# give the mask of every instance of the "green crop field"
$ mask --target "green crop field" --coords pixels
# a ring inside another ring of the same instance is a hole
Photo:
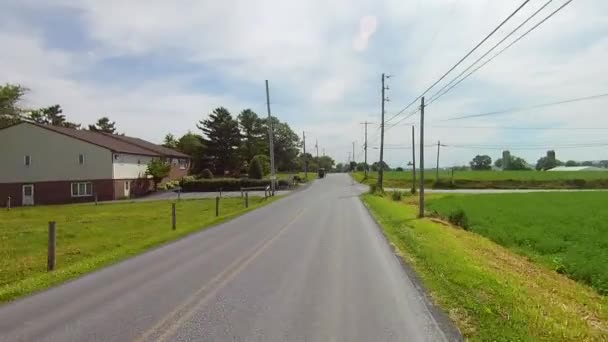
[[[413,196],[399,201],[392,200],[388,194],[383,196],[365,194],[363,199],[397,252],[418,274],[434,302],[442,308],[456,324],[467,341],[608,341],[608,297],[600,295],[590,287],[567,278],[478,234],[460,229],[456,229],[428,218],[419,220]],[[496,213],[497,207],[486,206],[491,213]],[[459,200],[446,197],[445,201]]]
[[[65,205],[13,208],[9,211],[4,210],[0,211],[0,302],[4,302],[78,276],[158,245],[220,222],[258,207],[274,201],[276,197],[265,200],[257,198],[250,198],[249,209],[245,209],[241,198],[226,198],[221,200],[219,217],[215,217],[215,199],[191,200],[183,200],[176,203],[177,229],[171,230],[171,202],[161,201],[111,203],[96,205]],[[47,254],[48,222],[52,220],[56,221],[57,240],[56,271],[47,272]]]
[[[458,209],[462,209],[467,215],[471,230],[515,251],[542,263],[578,281],[590,285],[602,294],[608,295],[608,211],[606,206],[608,202],[608,192],[561,193],[550,193],[462,195],[443,196],[429,200],[427,210],[435,211],[445,218]]]
[[[426,170],[425,175],[425,184],[439,188],[608,188],[608,171],[583,171],[563,172],[531,171],[455,171],[452,178],[452,171],[439,171],[439,181],[436,185],[436,171]],[[384,175],[384,187],[393,188],[407,188],[411,187],[413,175],[411,171],[387,171]],[[367,180],[364,180],[364,172],[358,172],[354,175],[358,181],[370,184],[377,182],[377,172],[370,172]]]

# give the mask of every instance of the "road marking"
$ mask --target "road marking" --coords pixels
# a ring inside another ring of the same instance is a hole
[[[216,292],[222,288],[233,279],[285,232],[287,228],[295,222],[301,215],[305,211],[301,209],[291,220],[280,229],[278,233],[264,240],[243,257],[236,260],[225,269],[195,292],[189,299],[172,311],[156,324],[134,340],[138,342],[150,340],[154,336],[153,340],[158,341],[164,341],[170,336],[176,332],[178,328],[194,314],[198,308],[212,297]]]

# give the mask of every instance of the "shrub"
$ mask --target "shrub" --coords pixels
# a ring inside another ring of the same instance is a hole
[[[263,171],[263,175],[267,175],[270,174],[270,160],[268,156],[266,155],[255,155],[252,160],[257,160],[259,161]]]
[[[207,168],[203,170],[201,174],[201,178],[206,179],[213,179],[213,173]]]
[[[248,172],[249,178],[254,179],[262,179],[263,177],[263,169],[260,161],[259,158],[253,158],[250,164]]]
[[[377,185],[379,184],[376,183],[374,183],[370,185],[370,188],[369,193],[372,194],[384,194],[384,192],[382,188]]]
[[[396,190],[391,193],[391,197],[393,201],[401,201],[402,199],[402,193],[400,191],[396,191]]]
[[[164,188],[166,190],[171,190],[178,187],[180,185],[180,181],[174,180],[176,181],[169,181],[165,183]]]
[[[239,191],[243,187],[265,187],[270,185],[270,180],[266,179],[243,179],[221,178],[219,179],[201,179],[182,183],[182,192],[212,192],[221,190],[225,191]],[[278,187],[288,187],[289,185],[286,180],[278,180],[277,183]]]
[[[292,179],[293,179],[294,182],[302,182],[301,176],[300,178],[299,175],[294,175]]]
[[[462,209],[458,209],[456,210],[451,212],[448,218],[449,222],[466,230],[470,229],[469,228],[468,218],[464,210]]]

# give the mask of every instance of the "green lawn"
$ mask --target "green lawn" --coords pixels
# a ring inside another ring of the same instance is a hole
[[[215,199],[185,200],[176,203],[177,228],[174,232],[171,228],[171,202],[161,201],[121,203],[49,206],[14,208],[9,211],[0,211],[0,302],[4,302],[62,282],[139,253],[158,245],[223,221],[274,201],[278,197],[273,197],[266,200],[255,197],[250,199],[249,208],[245,210],[243,200],[239,198],[225,198],[221,200],[219,217],[215,217]],[[48,221],[56,221],[57,238],[56,271],[46,272],[47,258]]]
[[[451,171],[439,171],[439,182],[436,182],[436,171],[426,170],[425,175],[425,184],[439,188],[608,188],[608,171],[555,172],[535,171],[454,171],[453,182]],[[413,177],[411,171],[387,171],[384,175],[384,188],[410,188]],[[370,184],[377,182],[377,172],[370,172],[367,180],[363,180],[364,172],[358,172],[354,175],[358,181]]]
[[[416,270],[435,302],[445,310],[467,339],[474,341],[608,341],[608,299],[589,288],[509,250],[475,233],[453,228],[430,220],[416,218],[417,208],[413,205],[372,195],[364,195],[363,199],[383,228],[388,238],[405,260]],[[410,196],[405,202],[414,200]]]
[[[433,210],[446,217],[456,209],[463,209],[468,217],[471,230],[515,251],[548,265],[555,270],[566,274],[572,278],[592,286],[600,293],[608,296],[608,192],[555,193],[547,193],[447,196],[429,200],[427,210]]]

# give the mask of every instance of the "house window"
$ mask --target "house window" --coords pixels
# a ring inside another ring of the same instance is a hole
[[[90,182],[78,182],[76,183],[72,183],[71,186],[72,193],[72,197],[81,197],[92,196],[92,183]]]
[[[79,163],[80,165],[84,165],[85,159],[84,154],[79,154]]]
[[[183,170],[187,169],[188,164],[188,160],[186,159],[179,159],[179,167],[182,171]]]
[[[31,164],[31,156],[29,155],[25,155],[24,158],[24,165],[26,166],[30,166]]]
[[[130,182],[129,181],[125,181],[125,191],[129,191],[130,186]]]

